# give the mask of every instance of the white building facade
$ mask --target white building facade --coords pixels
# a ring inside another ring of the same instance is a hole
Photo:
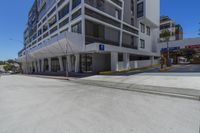
[[[24,73],[47,73],[51,72],[56,73],[61,73],[65,71],[79,73],[79,72],[86,73],[90,72],[95,73],[102,71],[124,70],[148,66],[155,64],[160,51],[157,46],[159,38],[160,12],[160,0],[79,0],[36,0],[29,14],[27,27],[24,33],[24,48],[19,53],[18,61],[22,62],[22,66]]]

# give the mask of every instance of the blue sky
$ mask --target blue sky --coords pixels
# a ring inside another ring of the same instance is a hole
[[[184,30],[184,37],[187,38],[198,37],[198,30],[200,27],[200,7],[199,9],[200,4],[200,0],[165,0],[161,0],[161,15],[167,15],[171,17],[173,19],[178,23],[181,24]]]
[[[23,40],[23,31],[24,31],[27,20],[27,15],[30,8],[34,0],[3,0],[1,1],[0,10],[0,14],[1,18],[0,25],[0,60],[4,60],[16,58],[17,56],[18,51],[22,48],[22,44],[19,42],[15,41],[11,41],[10,38],[17,40]],[[200,24],[198,24],[200,21],[200,10],[199,6],[200,4],[200,0],[190,0],[188,3],[188,0],[161,0],[161,15],[167,15],[171,17],[171,18],[175,20],[183,26],[185,35],[184,35],[186,38],[197,37],[197,33],[199,27],[200,29]]]

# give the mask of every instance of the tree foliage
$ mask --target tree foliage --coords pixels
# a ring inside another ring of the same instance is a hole
[[[169,41],[171,35],[169,30],[167,29],[164,30],[163,29],[160,35],[160,37],[166,41]]]
[[[11,64],[8,63],[4,65],[4,70],[6,71],[10,71],[14,70],[15,66]]]

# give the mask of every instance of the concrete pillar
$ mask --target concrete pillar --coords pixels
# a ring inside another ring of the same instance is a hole
[[[155,63],[154,57],[153,55],[150,59],[151,61],[151,62],[152,67]]]
[[[118,53],[116,52],[111,52],[111,70],[113,71],[117,71],[118,69]]]
[[[37,61],[38,72],[41,72],[40,67],[40,60]]]
[[[77,74],[80,70],[80,56],[81,55],[77,54],[75,56],[75,71]]]
[[[60,71],[64,71],[63,60],[62,61],[62,56],[60,56],[59,58],[58,56],[60,68]]]
[[[28,63],[29,62],[25,63],[25,74],[28,74]]]
[[[44,59],[41,59],[41,72],[44,72]]]
[[[48,58],[48,64],[49,72],[51,72],[51,58]]]
[[[137,69],[138,67],[138,61],[134,61],[134,68]]]
[[[25,72],[25,67],[24,63],[22,63],[22,67],[23,75]]]
[[[73,71],[72,70],[72,66],[71,55],[68,55],[67,58],[68,71],[69,72]]]
[[[130,65],[129,54],[125,53],[123,55],[124,65],[125,63],[125,68],[126,70],[130,69]]]

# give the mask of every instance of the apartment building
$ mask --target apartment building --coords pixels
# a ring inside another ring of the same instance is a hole
[[[170,31],[170,35],[171,35],[169,40],[171,41],[182,40],[183,40],[183,29],[181,25],[180,24],[176,24],[176,22],[167,16],[161,16],[160,21],[160,33],[162,33],[162,31],[168,29]],[[162,42],[165,40],[162,38],[160,38],[160,41]]]
[[[160,0],[79,0],[36,0],[33,5],[29,13],[27,26],[24,33],[24,48],[19,53],[18,61],[22,62],[22,66],[24,73],[61,73],[65,71],[79,73],[79,72],[86,73],[90,72],[94,73],[102,71],[119,70],[124,70],[152,65],[155,63],[160,51],[157,48],[157,44],[159,37],[160,13]]]

